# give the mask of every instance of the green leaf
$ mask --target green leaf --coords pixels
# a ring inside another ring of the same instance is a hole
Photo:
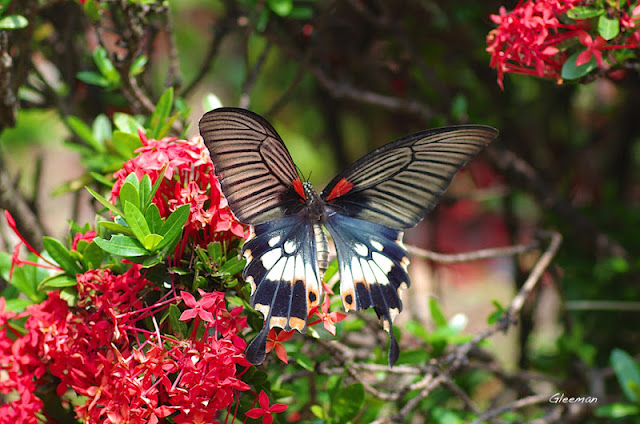
[[[594,57],[592,56],[590,61],[586,63],[579,66],[576,65],[576,61],[578,56],[582,51],[578,51],[569,57],[563,66],[561,73],[562,78],[570,80],[578,79],[586,75],[593,70],[597,68],[597,63]]]
[[[354,419],[363,406],[365,398],[364,386],[360,383],[355,383],[341,389],[331,406],[331,410],[338,418],[337,422],[345,423]]]
[[[72,278],[67,274],[57,274],[59,275],[52,276],[40,282],[38,286],[38,291],[47,291],[58,290],[63,288],[72,287],[76,287],[78,281],[74,278]]]
[[[25,295],[34,303],[39,303],[43,301],[46,296],[46,294],[37,291],[38,283],[49,276],[49,271],[39,267],[28,265],[16,268],[9,283],[19,291]],[[34,254],[29,254],[27,259],[31,261],[36,261],[38,260]]]
[[[111,138],[112,132],[112,128],[111,123],[107,116],[103,114],[99,114],[96,118],[93,123],[92,130],[94,138],[103,145],[106,140]]]
[[[215,94],[211,93],[208,93],[204,96],[203,101],[203,107],[205,111],[208,111],[222,107],[222,104],[220,100]]]
[[[108,221],[100,221],[99,220],[98,225],[103,227],[114,233],[120,233],[126,235],[133,236],[134,234],[132,230],[127,226],[114,222]]]
[[[273,12],[282,17],[286,17],[290,14],[293,9],[293,0],[268,0],[267,3],[269,7]]]
[[[159,232],[160,235],[164,236],[164,240],[157,248],[161,249],[172,242],[179,237],[182,232],[183,227],[189,217],[190,209],[190,205],[186,204],[179,207],[170,215],[162,226]]]
[[[101,74],[108,80],[110,84],[115,86],[120,84],[120,77],[116,69],[113,64],[108,57],[107,51],[100,45],[93,53],[93,58],[96,65]]]
[[[114,113],[114,117],[113,119],[114,123],[119,130],[123,132],[138,135],[138,130],[144,128],[133,116],[123,113],[118,112]]]
[[[103,261],[104,257],[104,253],[100,247],[96,243],[92,241],[84,250],[82,260],[84,265],[86,269],[96,269],[100,267]]]
[[[240,272],[244,269],[245,265],[245,260],[237,257],[231,257],[228,261],[224,263],[220,269],[220,272],[229,274],[233,276],[234,275]]]
[[[160,186],[164,178],[165,173],[168,165],[165,165],[162,169],[158,175],[156,180],[153,185],[151,191],[149,195],[150,200],[152,200]]]
[[[149,227],[151,233],[158,234],[162,225],[162,219],[158,208],[155,204],[151,203],[147,209],[144,215]]]
[[[106,252],[115,255],[128,258],[148,255],[150,253],[137,240],[131,237],[122,235],[113,235],[109,241],[100,237],[96,237],[94,240],[99,247]]]
[[[638,403],[640,400],[635,390],[633,390],[633,384],[640,385],[640,367],[628,353],[620,349],[616,348],[612,350],[610,357],[610,363],[616,375],[620,386],[628,399],[633,402]]]
[[[145,238],[150,234],[149,226],[146,221],[144,216],[137,206],[128,201],[125,201],[124,206],[125,218],[128,225],[131,229],[138,240],[144,244],[142,245],[150,251],[144,243]]]
[[[496,300],[493,300],[492,302],[496,309],[495,311],[490,314],[487,320],[488,324],[492,325],[498,322],[506,312],[505,308]]]
[[[335,275],[337,274],[339,270],[337,258],[330,262],[324,275],[324,281],[327,282]]]
[[[169,321],[172,328],[178,337],[186,337],[188,333],[187,334],[188,329],[187,325],[184,321],[180,321],[179,318],[181,316],[181,312],[179,308],[174,304],[170,304],[169,309]]]
[[[140,204],[140,208],[142,211],[146,211],[146,209],[149,205],[151,201],[150,195],[152,188],[151,180],[148,174],[145,174],[140,182],[139,192]]]
[[[90,20],[95,22],[96,21],[100,19],[100,10],[98,4],[96,0],[86,0],[83,7],[84,9],[85,14],[89,17]]]
[[[116,215],[124,216],[123,212],[119,210],[116,206],[112,204],[105,198],[101,195],[99,194],[89,187],[85,186],[85,190],[86,188],[94,198],[99,201],[102,205],[106,207],[110,210]]]
[[[640,415],[640,406],[638,405],[623,403],[613,403],[596,408],[595,413],[595,417],[605,417],[613,419],[617,419],[632,416]]]
[[[596,9],[584,6],[577,6],[567,12],[567,16],[572,19],[583,20],[599,16],[605,13],[604,8]]]
[[[144,55],[141,55],[136,58],[132,64],[129,70],[129,75],[134,77],[142,73],[148,61],[148,57]]]
[[[157,250],[156,247],[157,246],[161,243],[164,238],[164,237],[157,234],[150,234],[146,236],[145,236],[143,241],[142,243],[145,248],[152,252]]]
[[[28,20],[24,16],[20,15],[9,15],[0,19],[0,29],[7,30],[25,28],[28,24]]]
[[[438,302],[436,298],[431,297],[429,300],[429,307],[431,316],[434,322],[436,328],[446,327],[448,323],[446,318],[440,307]]]
[[[67,122],[75,134],[76,134],[85,142],[95,150],[99,152],[104,152],[105,148],[104,144],[99,141],[94,137],[93,130],[86,124],[82,120],[77,117],[71,115],[66,117]]]
[[[83,273],[83,271],[71,254],[58,240],[45,236],[43,239],[43,243],[45,248],[51,257],[67,274],[72,275]]]
[[[76,78],[90,85],[93,85],[105,88],[110,86],[109,81],[105,77],[98,73],[93,71],[81,71],[76,74]]]
[[[116,151],[124,158],[128,159],[134,156],[134,150],[142,146],[142,144],[139,135],[121,131],[117,130],[112,133],[112,143]]]
[[[222,246],[220,242],[212,242],[207,245],[207,252],[210,259],[216,262],[219,262],[222,256]]]
[[[296,356],[296,363],[302,367],[304,369],[311,372],[315,371],[313,360],[307,356],[301,353],[297,355]]]
[[[162,139],[166,134],[161,134],[161,129],[169,116],[173,105],[173,88],[171,87],[165,91],[159,99],[155,109],[151,116],[150,123],[150,137],[156,139]]]
[[[123,205],[128,202],[132,204],[137,208],[139,208],[139,200],[140,196],[137,188],[131,183],[127,181],[122,186],[120,190],[119,196],[120,200],[120,204]]]
[[[610,40],[616,37],[620,32],[620,23],[618,19],[614,19],[610,18],[603,14],[598,20],[598,31],[601,36],[606,40]]]

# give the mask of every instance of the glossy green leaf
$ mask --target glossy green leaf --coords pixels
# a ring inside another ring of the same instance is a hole
[[[208,93],[204,96],[203,103],[203,107],[205,111],[208,111],[222,107],[222,103],[218,97],[214,94],[212,93]]]
[[[114,123],[119,130],[123,132],[133,134],[137,136],[139,129],[143,129],[143,127],[133,116],[123,113],[117,112],[119,113],[114,113],[114,117],[113,119]]]
[[[149,175],[145,174],[140,182],[139,191],[140,206],[141,211],[145,211],[149,204],[151,200],[150,195],[152,188],[151,181]]]
[[[111,61],[108,57],[108,53],[104,48],[100,46],[94,51],[93,56],[94,61],[98,69],[103,76],[108,80],[111,85],[116,85],[120,83],[120,77],[116,69]]]
[[[293,0],[266,0],[269,7],[273,12],[282,17],[286,17],[290,14],[293,9]]]
[[[104,145],[98,140],[94,137],[93,130],[85,123],[79,118],[71,115],[66,118],[68,124],[76,135],[77,135],[85,142],[94,149],[99,152],[103,152],[105,149]]]
[[[94,22],[100,19],[100,11],[99,6],[97,2],[97,0],[85,0],[83,7],[85,14],[88,16],[90,20],[94,21]]]
[[[94,138],[103,146],[105,141],[111,138],[112,132],[112,128],[111,123],[107,116],[103,114],[99,114],[94,121],[92,126],[92,130]]]
[[[150,234],[146,236],[145,236],[142,242],[143,246],[150,251],[155,251],[157,246],[163,241],[164,237],[157,234]]]
[[[171,243],[180,236],[184,225],[189,217],[190,209],[190,205],[183,205],[178,208],[170,215],[162,226],[159,232],[160,235],[164,236],[164,239],[157,249],[161,249]]]
[[[365,397],[364,386],[360,383],[355,383],[341,389],[331,405],[331,410],[338,418],[337,422],[345,423],[355,418],[364,405]]]
[[[144,243],[145,238],[150,234],[149,227],[144,216],[137,206],[133,205],[130,201],[124,201],[124,215],[128,225],[131,229],[138,240],[144,244],[142,245],[149,250]]]
[[[134,134],[118,130],[113,132],[112,137],[112,143],[116,151],[124,158],[128,159],[134,156],[134,150],[142,146],[140,138],[137,134]]]
[[[432,297],[429,300],[429,305],[430,313],[436,327],[437,328],[446,327],[448,323],[446,318],[436,298]]]
[[[135,239],[129,236],[119,235],[113,235],[109,241],[100,237],[96,237],[94,240],[99,247],[106,252],[115,255],[129,258],[130,257],[138,257],[150,254],[142,245],[142,244]]]
[[[124,215],[124,213],[118,209],[115,205],[111,204],[108,200],[98,193],[89,187],[85,186],[85,189],[87,189],[93,197],[97,200],[104,206],[110,210],[116,215],[120,215],[120,216]]]
[[[37,288],[39,282],[48,277],[50,271],[39,267],[28,265],[15,268],[11,280],[8,282],[19,291],[25,295],[34,303],[40,303],[46,296],[44,293],[38,292]],[[34,262],[38,260],[34,254],[29,254],[27,259]]]
[[[72,287],[76,287],[78,281],[74,278],[72,278],[67,274],[57,274],[59,275],[52,276],[40,282],[38,286],[38,291],[45,291],[58,290],[63,288]]]
[[[83,272],[82,268],[78,264],[72,256],[67,248],[62,245],[58,240],[45,236],[43,239],[43,243],[45,248],[53,260],[68,274],[75,275]]]
[[[606,40],[611,40],[620,34],[620,23],[618,19],[609,18],[607,15],[601,15],[598,20],[598,31],[600,35]]]
[[[155,109],[151,116],[150,123],[150,138],[160,139],[167,134],[162,134],[161,129],[169,116],[173,105],[173,88],[169,87],[162,95],[158,101]]]
[[[150,232],[157,234],[159,233],[163,223],[158,207],[155,204],[151,203],[147,209],[145,213],[145,219],[149,227]]]
[[[567,16],[572,19],[583,20],[591,18],[602,15],[606,12],[603,8],[592,8],[584,6],[577,6],[567,12]]]
[[[133,205],[137,208],[139,208],[139,200],[140,196],[138,190],[134,185],[129,182],[125,182],[122,186],[120,190],[119,196],[120,200],[120,204],[123,205],[127,202],[131,203]]]
[[[628,399],[633,402],[640,402],[640,399],[633,387],[634,383],[636,386],[640,385],[640,367],[630,354],[618,348],[612,350],[610,357],[610,363],[616,375],[620,386]]]
[[[91,242],[83,251],[82,261],[86,269],[95,269],[99,268],[103,261],[104,257],[104,253],[100,247],[94,242]]]
[[[616,403],[618,402],[598,407],[595,411],[595,417],[604,417],[612,419],[619,419],[632,416],[640,416],[640,405],[629,404],[625,403]]]
[[[210,259],[216,262],[219,262],[222,256],[222,246],[220,242],[212,242],[207,245],[207,252]]]
[[[139,75],[143,72],[146,65],[148,61],[148,57],[144,55],[141,55],[136,58],[132,64],[129,70],[130,77],[131,76],[135,76]]]
[[[105,77],[98,73],[93,71],[81,71],[76,74],[77,79],[91,85],[99,86],[104,88],[109,87],[110,83]]]
[[[245,260],[237,257],[231,257],[228,261],[224,263],[220,269],[220,272],[227,273],[231,275],[234,275],[238,273],[242,272],[245,266]]]
[[[109,221],[98,221],[98,225],[105,228],[114,233],[120,233],[126,235],[133,236],[134,234],[132,230],[127,226],[115,222]]]
[[[579,66],[576,65],[577,56],[583,51],[579,51],[570,56],[567,60],[563,66],[561,73],[562,78],[569,80],[578,79],[586,75],[593,70],[597,68],[597,63],[594,57],[588,62]]]
[[[28,26],[28,20],[24,16],[20,15],[9,15],[0,19],[0,29],[5,30],[19,29]]]

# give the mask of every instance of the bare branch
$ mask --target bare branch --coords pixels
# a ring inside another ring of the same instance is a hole
[[[535,240],[528,244],[524,244],[505,247],[482,249],[465,253],[449,254],[439,253],[427,250],[411,245],[406,245],[407,250],[412,256],[431,260],[435,262],[448,264],[486,259],[500,257],[517,255],[529,252],[539,247],[539,242]]]

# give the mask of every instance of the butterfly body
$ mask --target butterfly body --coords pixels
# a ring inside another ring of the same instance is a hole
[[[247,358],[255,364],[264,361],[268,330],[275,327],[291,330],[305,331],[309,312],[320,304],[322,293],[322,277],[327,267],[329,254],[327,239],[323,228],[327,228],[336,247],[340,276],[340,292],[346,311],[373,308],[390,337],[389,364],[397,360],[399,350],[392,331],[393,319],[403,310],[399,294],[410,285],[407,269],[410,258],[402,243],[403,230],[414,226],[435,206],[457,171],[497,135],[496,129],[482,126],[448,127],[425,131],[394,141],[365,156],[334,178],[319,195],[308,182],[302,182],[283,142],[270,124],[258,115],[243,109],[221,108],[206,113],[200,121],[200,131],[209,150],[224,193],[231,209],[240,221],[251,225],[251,235],[244,245],[243,254],[247,261],[243,275],[252,288],[251,305],[265,317],[264,328],[247,348]]]

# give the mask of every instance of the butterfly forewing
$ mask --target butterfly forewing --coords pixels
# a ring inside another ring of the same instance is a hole
[[[233,108],[220,108],[206,113],[199,122],[200,132],[208,148],[223,190],[232,211],[241,222],[249,224],[257,224],[281,217],[291,213],[300,205],[300,197],[295,191],[294,182],[299,180],[295,166],[288,151],[277,133],[269,123],[258,115],[243,109]]]
[[[244,243],[243,253],[247,261],[243,276],[252,286],[251,305],[263,314],[265,323],[262,331],[247,350],[247,359],[253,363],[260,363],[264,360],[266,339],[269,329],[276,327],[288,330],[296,329],[301,332],[305,330],[310,309],[319,304],[321,293],[321,274],[318,268],[317,249],[313,227],[309,220],[295,215],[291,215],[254,226],[250,239]]]
[[[329,183],[321,196],[341,214],[381,224],[388,227],[400,229],[414,226],[435,206],[457,172],[468,161],[497,136],[497,130],[483,126],[459,126],[429,130],[406,137],[389,144],[367,155],[355,163]]]

